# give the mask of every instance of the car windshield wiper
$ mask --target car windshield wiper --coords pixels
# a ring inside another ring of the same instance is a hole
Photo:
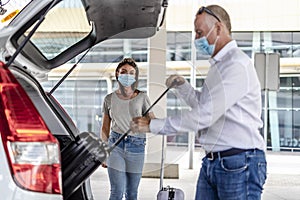
[[[24,39],[21,43],[17,48],[14,54],[11,56],[6,64],[7,67],[9,67],[13,62],[17,56],[22,50],[25,46],[36,31],[42,22],[44,21],[45,17],[47,14],[60,0],[54,0],[46,11],[42,14],[37,22],[33,28],[29,33]]]

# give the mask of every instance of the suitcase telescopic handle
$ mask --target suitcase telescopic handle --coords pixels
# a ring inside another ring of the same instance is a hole
[[[176,79],[175,79],[171,85],[171,86],[166,89],[157,99],[142,115],[143,117],[147,115],[148,113],[161,99],[170,89],[171,88],[179,83],[178,82]],[[107,152],[110,153],[123,139],[130,133],[131,129],[128,129],[125,133],[121,135],[113,145],[108,148]]]

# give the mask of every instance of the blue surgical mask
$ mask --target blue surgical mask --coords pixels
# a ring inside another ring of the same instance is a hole
[[[136,82],[135,77],[134,75],[126,74],[120,74],[118,77],[118,81],[125,87],[131,86],[132,84]]]
[[[195,47],[200,54],[204,56],[211,56],[213,53],[215,48],[215,44],[211,44],[211,45],[209,44],[207,39],[206,36],[204,36],[200,38],[195,40],[194,43]]]
[[[209,44],[207,38],[210,34],[212,31],[214,27],[215,26],[213,26],[207,35],[195,40],[194,43],[195,47],[199,53],[203,56],[212,56],[213,52],[214,53],[216,41],[217,41],[218,37],[216,39],[214,43],[215,44]]]

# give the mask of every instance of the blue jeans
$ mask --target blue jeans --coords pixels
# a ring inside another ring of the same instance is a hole
[[[260,200],[263,188],[266,178],[266,162],[265,153],[260,150],[252,150],[231,156],[221,158],[217,158],[212,161],[205,157],[203,159],[199,177],[198,179],[196,195],[195,199],[198,200]]]
[[[122,200],[124,195],[126,200],[137,200],[138,188],[142,174],[143,167],[144,163],[145,151],[145,143],[146,139],[132,136],[128,136],[123,140],[119,144],[111,153],[107,160],[108,172],[110,181],[111,189],[110,200]],[[122,135],[115,132],[111,132],[108,143],[110,145],[116,142],[116,140]]]

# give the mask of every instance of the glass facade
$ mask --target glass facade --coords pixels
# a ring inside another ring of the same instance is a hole
[[[270,101],[275,101],[276,104],[270,102],[268,116],[269,120],[268,127],[268,139],[267,141],[268,147],[277,146],[284,150],[291,150],[300,149],[300,97],[299,99],[300,91],[300,77],[296,75],[294,76],[284,76],[280,78],[280,90],[273,95],[270,95]],[[270,119],[275,116],[279,119],[276,121]],[[272,129],[272,127],[278,127],[277,130]]]
[[[300,123],[300,74],[281,74],[280,81],[280,89],[276,92],[267,92],[269,98],[267,108],[263,110],[262,118],[267,122],[267,128],[261,130],[261,134],[267,136],[266,140],[268,148],[278,148],[281,150],[300,150],[300,133],[299,129]],[[74,80],[67,79],[54,93],[54,95],[70,114],[81,131],[92,131],[96,133],[100,133],[102,103],[105,95],[116,87],[116,83],[114,77],[108,78],[89,78],[81,79],[80,76]],[[238,45],[250,58],[254,58],[254,54],[258,52],[271,53],[280,53],[280,58],[297,59],[300,55],[300,32],[233,32],[232,37],[237,41]],[[116,63],[124,57],[132,57],[138,62],[148,62],[148,40],[144,39],[132,40],[128,39],[126,40],[108,40],[94,47],[83,60],[82,63]],[[193,41],[191,32],[167,32],[167,61],[175,62],[191,60],[191,46]],[[167,115],[169,116],[177,114],[189,108],[180,100],[173,93],[169,92],[167,96]],[[168,137],[168,143],[175,145],[187,145],[188,141],[188,134],[184,133],[180,133],[176,136]],[[58,80],[50,78],[49,82],[43,83],[46,90],[50,90]],[[146,77],[141,77],[140,85],[140,89],[146,91],[147,89],[147,82]],[[196,77],[196,86],[199,90],[203,83],[204,77]],[[76,61],[80,56],[74,58],[71,63]],[[262,100],[266,93],[262,92]],[[191,78],[186,74],[187,79]],[[267,116],[266,121],[263,116]],[[267,111],[267,115],[263,114]],[[197,59],[202,59],[198,56]]]

